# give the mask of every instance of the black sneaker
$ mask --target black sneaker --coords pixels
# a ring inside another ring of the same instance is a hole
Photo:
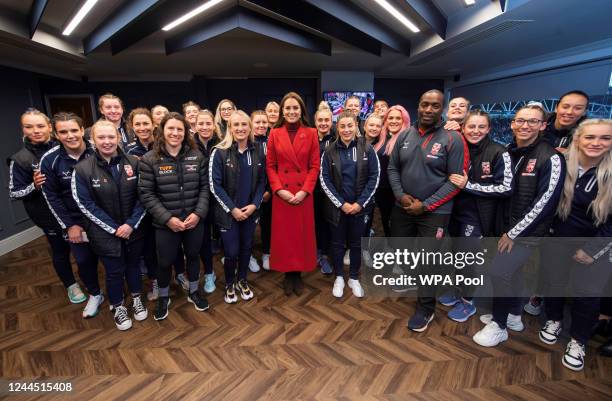
[[[247,280],[242,279],[244,280],[240,280],[236,286],[237,289],[240,294],[241,298],[246,301],[251,299],[255,296],[254,295],[249,286]]]
[[[209,309],[209,304],[206,298],[201,296],[200,292],[196,290],[196,291],[193,292],[189,294],[187,298],[188,302],[192,303],[197,311],[204,311],[208,309]]]
[[[128,312],[126,307],[122,305],[115,307],[111,307],[111,310],[114,315],[114,319],[117,329],[121,331],[127,330],[132,327],[132,321],[129,317]]]
[[[160,296],[157,301],[157,302],[154,314],[154,319],[159,321],[164,319],[168,316],[169,310],[168,311],[171,301],[169,297],[162,297]]]

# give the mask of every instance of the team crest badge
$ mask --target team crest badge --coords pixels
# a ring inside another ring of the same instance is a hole
[[[441,144],[439,143],[434,143],[432,146],[431,151],[431,155],[437,155],[440,150],[441,146]]]
[[[131,165],[127,164],[125,166],[124,164],[124,169],[128,177],[132,177],[134,174],[134,172]]]
[[[482,162],[481,165],[483,175],[488,175],[491,173],[490,162]]]
[[[533,173],[534,170],[536,165],[537,159],[529,159],[529,160],[526,167],[525,172],[529,173]]]

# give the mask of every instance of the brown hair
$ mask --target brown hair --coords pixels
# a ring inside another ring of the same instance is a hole
[[[134,109],[129,113],[127,121],[127,125],[129,130],[132,131],[133,129],[133,118],[137,115],[146,115],[151,121],[153,127],[153,120],[151,112],[146,108],[140,107],[135,109]]]
[[[165,150],[165,139],[163,134],[165,126],[169,120],[173,119],[179,121],[183,124],[184,130],[184,138],[181,145],[183,148],[187,147],[191,149],[195,149],[195,144],[193,140],[192,135],[189,134],[188,130],[189,125],[183,116],[183,115],[177,112],[170,112],[161,120],[159,127],[159,131],[154,142],[153,149],[158,156],[163,156],[162,155]]]
[[[23,118],[27,115],[32,115],[39,116],[43,117],[48,125],[51,125],[51,121],[48,116],[37,109],[35,108],[29,108],[21,115],[20,120],[21,125],[23,126]]]
[[[188,101],[182,105],[183,114],[185,114],[187,112],[185,111],[187,107],[192,106],[196,107],[198,110],[198,112],[201,108],[198,104],[190,100]]]
[[[479,116],[485,117],[489,126],[491,125],[490,115],[486,112],[480,109],[473,109],[475,110],[470,110],[467,114],[464,120],[462,125],[465,126],[470,117]]]
[[[264,110],[262,110],[258,109],[251,112],[250,118],[251,120],[257,115],[264,115],[267,119],[267,115]]]
[[[56,130],[56,126],[57,122],[62,121],[74,121],[78,124],[79,128],[84,128],[83,120],[79,116],[74,113],[70,112],[59,112],[53,116],[52,122],[53,126],[53,129]]]
[[[282,112],[285,104],[287,100],[292,99],[296,100],[300,107],[301,111],[300,122],[302,126],[306,127],[310,127],[308,120],[307,112],[305,104],[300,95],[295,92],[288,92],[282,99],[280,105],[280,113],[279,118],[274,127],[274,128],[281,127],[285,124],[285,120],[284,116]]]

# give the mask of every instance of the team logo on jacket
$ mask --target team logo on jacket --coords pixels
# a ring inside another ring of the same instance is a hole
[[[98,178],[92,178],[92,187],[99,188],[100,186],[100,179]]]
[[[491,173],[490,162],[482,162],[481,165],[481,167],[483,175],[488,175]]]
[[[72,175],[72,172],[69,170],[65,171],[63,171],[62,174],[62,179],[71,179]]]
[[[132,177],[134,174],[134,172],[131,165],[127,164],[125,166],[124,164],[124,169],[128,177]]]
[[[165,175],[172,174],[174,173],[174,169],[172,165],[160,165],[158,169],[160,175]]]
[[[524,172],[521,174],[524,176],[534,176],[535,174],[534,172],[537,160],[538,159],[529,159],[526,166]]]
[[[39,170],[40,166],[41,165],[37,162],[33,162],[31,165],[32,169],[35,170]]]
[[[434,143],[432,146],[430,153],[431,155],[436,156],[440,150],[441,148],[441,144],[439,143]]]
[[[186,172],[196,172],[197,170],[197,164],[187,164],[189,165],[185,165],[185,168]]]

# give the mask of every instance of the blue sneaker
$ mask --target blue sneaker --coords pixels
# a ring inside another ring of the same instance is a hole
[[[324,274],[330,274],[334,271],[329,261],[325,255],[323,255],[319,257],[318,262],[321,268],[321,273]]]
[[[416,310],[418,311],[409,319],[408,326],[409,329],[416,332],[422,332],[426,330],[428,326],[428,324],[432,321],[434,317],[434,312],[427,316],[424,312]]]
[[[463,322],[467,321],[470,317],[476,313],[476,308],[473,303],[462,299],[462,300],[455,305],[448,313],[448,317],[452,320],[458,322]]]
[[[440,296],[438,299],[438,302],[443,305],[446,306],[453,306],[461,301],[462,300],[455,295],[455,294],[451,293]]]
[[[203,289],[204,291],[205,292],[209,294],[214,292],[216,288],[215,284],[216,278],[214,271],[213,273],[203,275],[205,276],[205,281]]]

